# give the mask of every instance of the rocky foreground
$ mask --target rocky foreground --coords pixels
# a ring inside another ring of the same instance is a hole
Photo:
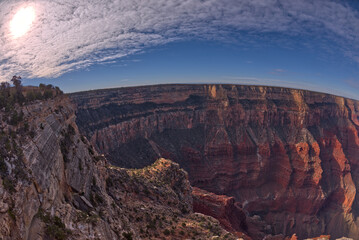
[[[345,236],[358,240],[359,232],[359,199],[356,194],[359,184],[359,102],[331,95],[301,90],[271,87],[224,85],[161,85],[152,86],[101,90],[72,94],[71,98],[77,106],[77,123],[81,132],[88,138],[98,152],[103,153],[112,164],[122,167],[141,168],[151,164],[161,156],[175,161],[188,172],[190,183],[199,189],[194,190],[194,209],[217,218],[224,228],[233,232],[239,231],[254,239],[261,239],[268,235],[279,235],[292,237],[295,232],[300,239],[323,235],[331,235],[333,239]]]
[[[11,111],[3,109],[0,113],[1,120],[0,151],[0,239],[8,240],[27,239],[173,239],[237,239],[235,235],[222,228],[217,220],[212,217],[192,212],[192,192],[186,172],[179,168],[178,164],[162,159],[143,169],[127,169],[115,167],[109,164],[105,158],[96,152],[86,138],[79,133],[75,120],[74,107],[66,96],[58,96],[53,99],[33,101],[22,106],[18,105]]]

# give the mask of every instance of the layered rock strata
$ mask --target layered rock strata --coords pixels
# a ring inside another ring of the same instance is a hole
[[[5,240],[32,239],[159,239],[181,239],[186,238],[209,239],[215,236],[223,238],[235,239],[234,235],[223,229],[215,218],[192,212],[192,204],[191,187],[187,178],[187,173],[178,167],[179,165],[168,160],[160,159],[148,168],[135,170],[111,166],[104,157],[96,152],[86,138],[79,133],[75,120],[74,107],[64,95],[54,99],[29,103],[22,106],[16,104],[11,114],[6,110],[1,110],[0,157],[0,238]]]
[[[283,234],[287,236],[297,233],[299,239],[327,234],[336,237],[348,236],[355,239],[359,234],[357,218],[359,214],[359,199],[355,193],[359,185],[359,102],[341,97],[316,92],[274,87],[225,85],[160,85],[152,86],[101,90],[72,94],[71,99],[77,104],[77,124],[99,152],[104,154],[115,165],[125,167],[142,167],[150,164],[159,157],[169,158],[177,162],[188,172],[191,184],[216,194],[225,195],[235,198],[251,216],[255,215],[267,224],[272,234]]]

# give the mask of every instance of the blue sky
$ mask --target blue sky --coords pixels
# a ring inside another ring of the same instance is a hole
[[[181,1],[173,0],[142,0],[138,1],[122,0],[60,1],[50,1],[40,0],[28,1],[6,0],[0,3],[0,18],[2,35],[0,41],[4,43],[0,48],[0,79],[5,80],[15,74],[23,76],[25,84],[36,85],[42,82],[57,85],[66,92],[103,88],[170,83],[227,83],[282,86],[326,92],[359,99],[359,7],[357,1],[340,1],[320,0],[316,1],[246,0],[239,1],[229,0],[208,0],[204,1],[190,0]],[[21,37],[14,37],[8,24],[21,9],[30,9],[34,12],[35,18],[29,31]]]
[[[173,83],[229,83],[282,86],[328,92],[338,95],[344,95],[355,98],[359,89],[355,89],[347,81],[356,79],[359,74],[357,63],[339,53],[331,55],[315,49],[300,47],[291,49],[281,47],[276,44],[257,43],[255,47],[239,45],[235,43],[227,43],[211,41],[199,41],[194,40],[171,43],[146,50],[142,53],[136,54],[120,59],[114,63],[93,66],[65,74],[55,79],[26,79],[24,83],[36,85],[41,82],[49,83],[57,85],[67,92],[71,92],[92,89],[142,85]]]

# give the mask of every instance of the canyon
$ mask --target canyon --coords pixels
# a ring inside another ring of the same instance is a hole
[[[199,213],[195,213],[192,208],[193,202],[192,192],[187,173],[174,162],[161,158],[144,169],[126,169],[111,165],[104,156],[98,153],[87,139],[78,130],[76,123],[75,107],[66,96],[50,86],[47,90],[25,88],[10,97],[0,112],[0,240],[38,240],[91,239],[95,240],[168,239],[182,239],[187,238],[204,239],[236,239],[237,237],[223,228],[215,218]],[[39,98],[28,98],[33,90],[37,91]],[[20,101],[16,103],[13,96],[20,96]],[[55,94],[43,94],[48,90]]]
[[[171,159],[187,172],[190,184],[195,187],[193,191],[194,210],[217,218],[224,228],[232,232],[241,231],[254,239],[261,239],[268,235],[291,236],[295,234],[301,239],[323,235],[330,235],[335,238],[346,236],[355,239],[359,236],[359,198],[356,194],[359,184],[359,101],[327,94],[302,90],[276,87],[208,84],[179,85],[174,84],[99,90],[70,94],[70,98],[76,106],[76,123],[81,134],[85,135],[96,151],[103,155],[114,166],[126,168],[143,168],[152,164],[159,158]]]

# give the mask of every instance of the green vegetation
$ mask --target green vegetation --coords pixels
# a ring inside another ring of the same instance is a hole
[[[2,82],[0,85],[0,108],[3,112],[2,120],[12,126],[15,127],[16,131],[12,130],[15,128],[10,128],[8,134],[14,134],[13,138],[18,134],[28,134],[31,138],[35,138],[35,131],[31,128],[26,120],[23,111],[19,110],[19,106],[30,103],[36,100],[40,100],[45,99],[52,98],[57,96],[63,94],[61,90],[57,87],[49,85],[40,84],[40,87],[22,87],[21,76],[14,76],[11,80],[13,87],[7,82]],[[4,146],[8,149],[7,145]]]
[[[59,88],[54,86],[50,84],[49,85],[41,84],[37,87],[22,87],[21,76],[14,76],[11,80],[13,87],[7,82],[2,82],[0,85],[0,108],[5,108],[5,112],[12,112],[16,103],[22,105],[26,103],[32,102],[36,100],[40,100],[52,98],[59,95],[62,95],[63,93]]]
[[[77,221],[82,222],[84,222],[89,223],[95,225],[97,222],[99,218],[99,216],[95,214],[87,213],[83,211],[81,211],[77,213]]]
[[[91,145],[90,147],[89,145],[88,150],[91,155],[94,155],[94,152]]]
[[[167,229],[165,229],[163,233],[165,234],[163,235],[169,236],[171,232]]]
[[[7,166],[2,156],[0,156],[0,175],[2,176],[6,174],[7,172]]]
[[[16,221],[16,216],[14,212],[13,213],[13,208],[9,208],[8,211],[8,213],[10,217],[13,221]]]
[[[67,239],[70,234],[71,236],[71,231],[65,227],[64,223],[62,222],[60,218],[56,216],[52,216],[47,213],[42,209],[40,208],[37,214],[37,218],[38,216],[45,224],[45,233],[48,238],[53,238],[57,240],[63,240]]]
[[[124,238],[128,240],[132,240],[133,238],[133,233],[131,232],[123,232],[123,234],[122,234]]]
[[[105,201],[101,195],[99,193],[95,192],[96,193],[92,192],[90,195],[90,201],[92,205],[96,207],[97,206],[105,203]],[[95,188],[94,186],[93,188]]]
[[[17,145],[16,140],[16,136],[17,138],[16,132],[12,131],[4,132],[6,131],[0,131],[0,176],[5,189],[10,193],[14,193],[16,190],[16,185],[18,180],[20,179],[23,181],[28,180],[28,176],[25,169],[23,161],[23,153],[21,148]],[[11,173],[8,168],[9,164],[13,166]]]
[[[11,80],[12,87],[9,82],[4,82],[0,84],[0,111],[2,111],[2,121],[8,124],[7,128],[3,128],[0,132],[0,176],[5,189],[10,193],[16,192],[16,186],[19,179],[23,181],[28,179],[28,174],[24,165],[23,158],[24,158],[22,150],[17,144],[24,141],[26,135],[33,139],[36,133],[20,107],[36,100],[47,99],[63,94],[59,88],[51,85],[46,85],[42,84],[38,87],[22,87],[21,76],[14,76]],[[10,165],[14,166],[10,174],[8,167]],[[67,132],[74,133],[74,129],[71,127]],[[43,129],[42,123],[40,128]]]
[[[21,110],[19,113],[15,110],[14,110],[11,115],[10,119],[9,124],[14,126],[19,125],[17,124],[23,121],[24,114]]]
[[[11,193],[14,193],[15,191],[15,187],[11,180],[10,181],[8,177],[5,177],[3,180],[3,185],[6,190]]]

